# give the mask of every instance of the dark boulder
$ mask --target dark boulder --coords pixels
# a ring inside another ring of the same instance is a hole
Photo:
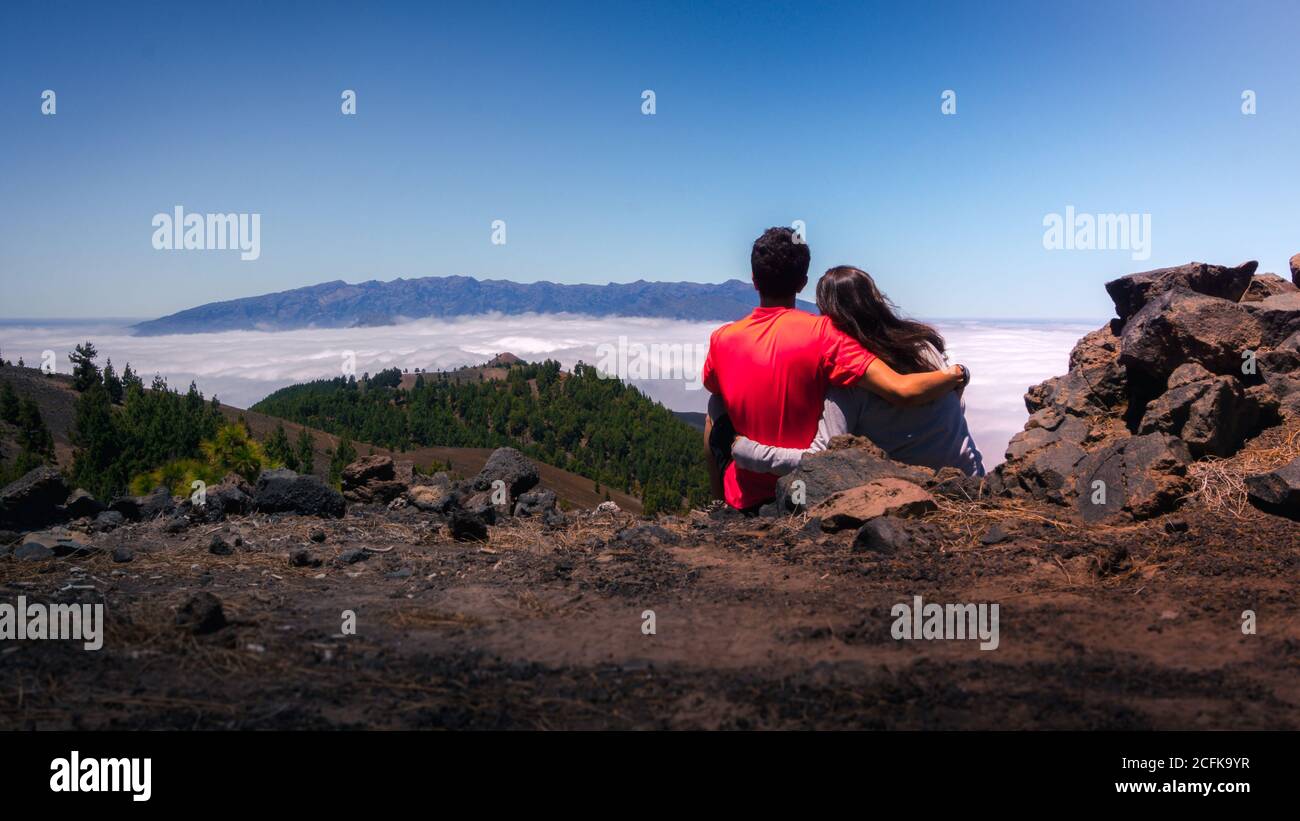
[[[473,482],[474,489],[484,491],[492,489],[493,482],[498,480],[502,481],[512,500],[532,488],[541,480],[536,465],[515,448],[501,447],[493,452]]]
[[[1126,325],[1120,339],[1120,358],[1130,371],[1138,370],[1162,385],[1179,365],[1196,362],[1215,374],[1240,374],[1247,352],[1258,350],[1264,338],[1263,328],[1253,308],[1268,304],[1279,297],[1245,305],[1180,289],[1165,293],[1148,303]]]
[[[1274,295],[1257,302],[1243,303],[1242,307],[1260,328],[1260,347],[1273,348],[1282,344],[1286,339],[1300,330],[1300,289],[1290,292]]]
[[[1285,465],[1269,472],[1247,476],[1245,482],[1249,501],[1261,510],[1277,515],[1300,521],[1300,456]]]
[[[1077,467],[1078,506],[1083,519],[1090,523],[1145,519],[1173,509],[1188,489],[1187,470],[1191,455],[1185,443],[1179,438],[1162,433],[1153,433],[1119,440],[1088,454]]]
[[[1013,493],[1027,493],[1038,499],[1064,505],[1072,492],[1075,468],[1085,455],[1084,444],[1090,439],[1091,429],[1087,422],[1076,416],[1066,415],[1053,408],[1046,408],[1032,415],[1024,430],[1014,435],[1008,445],[1000,475],[1007,490]]]
[[[1195,262],[1180,266],[1131,274],[1106,283],[1105,287],[1113,302],[1119,319],[1125,323],[1156,298],[1174,289],[1183,289],[1200,294],[1236,302],[1245,293],[1258,266],[1258,262],[1250,261],[1237,266],[1224,266]]]
[[[1300,287],[1300,254],[1296,254],[1291,257],[1289,263],[1292,283],[1299,287]]]
[[[139,516],[142,521],[151,521],[157,518],[169,516],[176,511],[177,505],[168,488],[160,486],[149,494],[139,498]]]
[[[62,520],[66,515],[61,507],[69,495],[69,488],[62,474],[52,466],[42,466],[32,470],[0,490],[0,520],[22,529],[39,527]]]
[[[149,494],[142,496],[123,496],[114,498],[109,505],[109,510],[119,513],[126,519],[133,521],[150,521],[161,516],[170,516],[176,509],[176,504],[168,489],[160,486]]]
[[[1187,445],[1193,457],[1198,458],[1209,455],[1224,457],[1234,454],[1247,437],[1256,433],[1264,415],[1259,402],[1245,391],[1240,381],[1231,376],[1214,376],[1197,364],[1190,363],[1177,368],[1170,379],[1170,389],[1148,405],[1138,427],[1139,435],[1160,432],[1180,437]]]
[[[448,529],[453,539],[460,541],[486,541],[488,537],[488,527],[482,518],[466,511],[457,509],[452,511],[447,521]]]
[[[1279,402],[1281,412],[1284,416],[1300,414],[1300,332],[1290,336],[1274,349],[1260,352],[1257,356],[1257,364],[1259,373],[1272,394]]]
[[[345,500],[339,492],[328,486],[318,477],[313,475],[300,475],[287,469],[265,470],[259,477],[253,496],[255,510],[265,513],[289,513],[303,515],[341,518],[345,511]]]
[[[75,519],[86,517],[93,518],[106,509],[104,505],[93,497],[89,492],[83,489],[77,489],[68,497],[65,503],[65,509],[69,517]]]
[[[210,520],[216,521],[225,516],[246,514],[252,511],[254,488],[239,476],[229,475],[220,483],[205,489],[203,506],[206,517]]]

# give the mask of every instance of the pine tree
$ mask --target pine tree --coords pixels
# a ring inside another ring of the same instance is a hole
[[[118,378],[112,364],[111,358],[109,357],[103,370],[102,377],[104,386],[109,395],[111,402],[116,405],[121,405],[124,398],[124,388],[122,380]]]
[[[299,464],[297,455],[294,450],[285,431],[283,423],[279,423],[264,443],[264,450],[272,463],[281,465],[296,472]]]
[[[15,391],[9,382],[4,382],[0,387],[0,419],[11,424],[17,424],[19,419],[20,403]]]
[[[124,389],[129,392],[133,388],[143,389],[143,381],[139,376],[131,367],[130,363],[128,362],[123,372],[121,379]]]
[[[94,361],[97,357],[98,353],[92,342],[88,341],[83,344],[77,345],[69,357],[73,365],[74,388],[79,392],[85,392],[90,386],[101,382],[100,372]]]
[[[123,449],[122,433],[118,426],[108,394],[101,384],[96,383],[90,386],[77,400],[72,440],[77,449],[74,456],[72,476],[75,485],[87,489],[98,499],[107,499],[126,488],[128,474],[119,458]]]
[[[337,448],[332,453],[329,471],[329,480],[331,484],[337,485],[341,484],[341,476],[343,469],[356,460],[357,454],[349,436],[345,435],[340,438]]]
[[[301,428],[296,445],[296,456],[300,472],[307,474],[314,472],[314,443],[311,435],[307,428]]]

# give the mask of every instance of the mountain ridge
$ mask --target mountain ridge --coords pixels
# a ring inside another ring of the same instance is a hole
[[[313,328],[348,328],[393,325],[407,320],[478,315],[495,312],[510,315],[533,313],[564,313],[597,316],[630,316],[698,321],[726,321],[740,318],[756,307],[758,300],[751,283],[735,279],[717,283],[635,281],[630,283],[586,284],[563,284],[546,281],[530,283],[459,276],[400,278],[388,281],[370,280],[355,284],[339,280],[243,298],[207,303],[130,326],[140,336],[246,330],[280,331]],[[799,308],[816,312],[813,304],[800,300]]]

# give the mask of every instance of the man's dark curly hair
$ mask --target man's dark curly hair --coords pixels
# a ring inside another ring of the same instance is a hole
[[[806,286],[810,259],[810,253],[807,244],[797,238],[793,230],[786,227],[773,227],[766,230],[753,244],[751,254],[751,266],[753,282],[760,294],[766,297],[781,299],[795,295]]]

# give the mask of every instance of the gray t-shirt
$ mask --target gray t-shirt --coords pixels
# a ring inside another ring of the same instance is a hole
[[[804,454],[824,450],[833,436],[844,434],[864,435],[896,461],[936,469],[948,466],[957,467],[970,476],[985,476],[981,455],[967,427],[962,396],[954,391],[926,405],[906,407],[892,405],[866,389],[833,387],[828,390],[816,436],[807,449],[784,448],[761,444],[742,436],[734,443],[732,455],[738,466],[750,471],[783,475],[797,468]],[[710,416],[716,418],[725,412],[725,406],[716,395],[710,402]],[[932,352],[936,362],[943,362],[936,352]]]

